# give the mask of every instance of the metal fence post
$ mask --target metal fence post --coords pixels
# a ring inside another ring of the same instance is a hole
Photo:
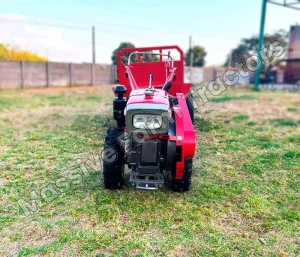
[[[267,7],[267,0],[263,0],[262,3],[261,17],[260,26],[260,31],[258,41],[258,47],[257,52],[259,57],[259,51],[262,49],[264,40],[264,32],[266,15]],[[260,76],[261,72],[261,66],[255,73],[255,80],[254,89],[255,91],[259,91]]]
[[[49,68],[49,62],[46,62],[46,87],[50,87],[50,83]]]
[[[95,85],[94,76],[95,78],[94,73],[94,67],[95,69],[94,64],[93,62],[91,65],[91,86],[94,86]]]
[[[21,71],[20,69],[21,81],[21,88],[24,88],[24,61],[20,61],[20,67]]]
[[[117,78],[117,66],[112,64],[111,67],[111,79],[110,84],[113,84],[118,83]]]

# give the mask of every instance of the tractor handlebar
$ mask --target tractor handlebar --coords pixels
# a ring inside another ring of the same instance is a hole
[[[130,54],[128,58],[128,65],[130,65],[130,60],[132,55],[137,54],[148,54],[152,55],[167,56],[169,61],[170,58],[172,62],[172,68],[173,66],[173,60],[172,56],[171,56],[168,54],[157,53],[149,52],[142,52],[137,51],[130,53]]]

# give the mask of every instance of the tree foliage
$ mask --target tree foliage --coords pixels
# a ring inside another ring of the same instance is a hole
[[[119,46],[114,50],[111,57],[113,65],[117,65],[117,56],[120,51],[124,48],[133,48],[135,47],[134,44],[133,44],[129,42],[121,42]],[[130,53],[126,53],[122,56],[121,60],[124,64],[127,63],[128,59]],[[136,56],[134,56],[133,55],[132,60],[136,60]]]
[[[120,51],[124,48],[135,48],[135,45],[129,42],[121,42],[119,46],[113,52],[111,58],[113,64],[116,65],[117,65],[117,56]],[[152,62],[157,61],[159,60],[158,56],[149,54],[142,54],[141,57],[141,61],[144,62]],[[123,53],[125,54],[121,57],[121,61],[125,64],[128,62],[128,58],[130,54],[131,53]],[[132,63],[137,62],[138,58],[137,55],[132,55],[131,60]]]
[[[199,45],[197,45],[192,48],[188,48],[190,49],[185,53],[185,65],[190,65],[190,61],[191,53],[193,53],[193,61],[192,65],[195,66],[201,67],[204,66],[205,62],[205,58],[207,54],[207,53],[205,50],[205,48]]]
[[[0,44],[0,60],[4,60],[21,61],[39,61],[44,62],[48,61],[48,59],[44,57],[38,55],[29,51],[23,50],[17,47],[12,47],[8,45]]]
[[[251,37],[242,39],[238,46],[232,50],[231,55],[231,61],[234,62],[237,60],[241,62],[245,62],[248,57],[257,53],[258,42],[258,38],[257,36],[253,36]],[[288,32],[285,32],[287,31],[281,29],[271,34],[265,34],[264,39],[264,46],[269,46],[272,42],[277,41],[275,40],[280,41],[282,46],[286,49],[288,44]],[[282,56],[279,58],[273,57],[275,56],[268,55],[269,61],[270,59],[270,64],[266,65],[263,66],[262,70],[266,72],[276,65],[280,60],[285,58],[286,56],[287,55]],[[230,53],[229,54],[224,64],[224,66],[228,66]],[[284,53],[287,54],[287,51]]]

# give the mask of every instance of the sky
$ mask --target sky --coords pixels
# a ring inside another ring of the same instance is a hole
[[[206,65],[222,65],[231,49],[237,46],[241,39],[247,37],[258,34],[259,30],[261,7],[262,0],[187,0],[183,1],[175,0],[128,1],[120,0],[103,1],[99,0],[53,0],[49,1],[25,0],[0,0],[0,43],[6,43],[24,49],[30,50],[47,57],[52,61],[75,62],[92,62],[92,34],[91,29],[94,24],[96,31],[96,63],[111,63],[111,53],[121,42],[126,41],[132,42],[136,46],[179,45],[185,52],[189,47],[189,36],[192,36],[193,45],[201,45],[207,50]],[[289,30],[290,25],[300,24],[300,12],[286,8],[268,4],[265,32],[270,33],[278,29],[284,29]]]

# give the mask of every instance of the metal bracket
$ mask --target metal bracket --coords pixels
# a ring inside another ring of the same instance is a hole
[[[136,186],[137,189],[152,190],[156,190],[164,185],[164,178],[162,173],[150,174],[142,174],[132,171],[131,170],[130,178],[130,182],[132,186]]]

